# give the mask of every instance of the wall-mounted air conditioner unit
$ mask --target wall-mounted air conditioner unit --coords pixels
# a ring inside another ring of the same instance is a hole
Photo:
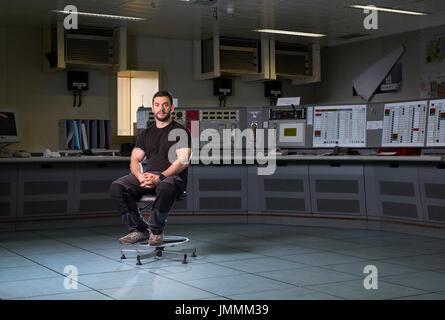
[[[71,67],[94,68],[110,68],[117,71],[126,69],[126,62],[127,58],[126,51],[127,46],[126,27],[113,28],[83,27],[79,26],[79,29],[65,30],[61,21],[59,21],[56,27],[45,29],[43,37],[44,42],[43,46],[44,52],[44,69],[47,71],[63,69]]]
[[[252,39],[226,38],[228,37],[213,36],[213,38],[202,40],[195,40],[193,49],[194,61],[194,79],[199,80],[218,78],[222,76],[241,76],[244,81],[251,81],[269,79],[269,40],[265,39],[258,40]]]
[[[291,79],[293,84],[301,84],[317,82],[321,81],[320,52],[320,44],[309,44],[287,43],[274,40],[270,40],[270,52],[271,78],[282,79]]]

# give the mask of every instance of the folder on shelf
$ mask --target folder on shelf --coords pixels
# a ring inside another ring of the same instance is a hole
[[[105,148],[107,149],[111,149],[111,120],[106,120],[104,121],[105,125]]]
[[[82,149],[84,150],[88,150],[89,148],[88,138],[87,134],[86,125],[84,121],[81,122],[82,139],[83,147]]]
[[[105,124],[104,120],[98,120],[98,134],[99,148],[105,148]]]
[[[73,120],[74,136],[74,149],[79,150],[81,149],[80,135],[79,132],[78,124],[76,120]]]
[[[97,138],[97,121],[95,120],[90,120],[90,131],[91,145],[91,149],[96,148],[98,147]]]

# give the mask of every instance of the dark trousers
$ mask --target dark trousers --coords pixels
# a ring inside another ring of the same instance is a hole
[[[123,222],[128,225],[130,232],[137,231],[143,231],[150,229],[153,234],[160,234],[163,232],[168,214],[177,196],[185,190],[185,182],[178,176],[174,175],[168,177],[158,184],[155,188],[151,189],[140,187],[140,182],[133,174],[129,174],[112,182],[110,189],[111,197],[116,200]],[[139,213],[137,206],[137,201],[145,194],[156,194],[156,199],[151,208],[150,216],[147,223]]]

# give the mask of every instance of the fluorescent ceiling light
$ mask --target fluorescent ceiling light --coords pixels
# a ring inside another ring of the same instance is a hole
[[[140,21],[144,21],[146,20],[145,18],[131,17],[125,16],[121,16],[102,14],[83,12],[77,12],[78,15],[88,16],[93,17],[104,18],[121,20]],[[76,12],[70,11],[57,10],[53,10],[53,12],[67,14],[76,14]]]
[[[359,5],[350,5],[349,7],[353,8],[362,9],[372,10],[388,12],[395,13],[411,15],[416,15],[420,16],[427,15],[427,13],[411,11],[402,10],[387,8],[378,7],[367,5],[369,6]]]
[[[283,34],[288,35],[293,35],[311,37],[323,37],[327,35],[323,34],[309,33],[303,32],[287,31],[283,30],[267,29],[257,29],[252,31],[267,33]]]

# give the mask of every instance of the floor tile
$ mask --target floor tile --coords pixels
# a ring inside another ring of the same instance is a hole
[[[221,266],[214,264],[204,263],[202,264],[191,264],[179,265],[157,269],[153,269],[152,273],[153,272],[171,279],[181,281],[202,279],[225,276],[243,274],[243,272],[238,270]]]
[[[132,270],[136,269],[136,266],[133,266],[122,263],[116,262],[109,260],[103,261],[79,261],[72,263],[73,262],[58,263],[49,263],[45,264],[45,266],[60,273],[64,273],[65,268],[69,265],[76,267],[79,275],[88,274],[92,274],[104,272],[112,272],[119,271]]]
[[[389,263],[380,261],[371,261],[367,260],[367,261],[356,262],[352,263],[323,266],[323,268],[336,271],[348,273],[362,277],[368,275],[364,273],[364,268],[368,265],[372,265],[376,267],[379,277],[385,276],[405,274],[422,271],[420,269],[394,264]]]
[[[426,293],[428,294],[423,294],[406,297],[393,299],[396,300],[445,300],[445,295],[434,293]]]
[[[187,283],[196,287],[210,292],[216,295],[226,296],[232,294],[239,294],[255,292],[259,292],[277,289],[283,289],[290,288],[290,285],[277,281],[254,275],[246,274],[242,275],[238,275],[196,280],[184,281]]]
[[[375,300],[392,299],[426,293],[425,291],[406,287],[385,282],[381,280],[378,281],[378,289],[365,289],[361,278],[357,280],[336,283],[311,286],[310,289],[311,289],[337,296],[341,298],[352,300]]]
[[[304,247],[285,244],[278,244],[280,245],[256,246],[249,247],[245,247],[242,249],[252,253],[259,254],[266,256],[280,256],[300,254],[304,254],[311,253],[320,252],[320,250],[316,250]]]
[[[269,271],[283,270],[296,268],[300,268],[307,267],[307,265],[296,262],[289,261],[275,257],[269,257],[267,258],[260,258],[248,259],[236,261],[225,261],[217,262],[217,264],[227,267],[236,269],[242,271],[252,273],[257,273]]]
[[[126,270],[128,271],[123,271],[107,272],[91,274],[79,275],[78,277],[78,281],[83,284],[91,288],[98,289],[108,289],[124,287],[131,287],[143,285],[149,285],[153,283],[159,276],[153,273],[148,272],[143,270]]]
[[[381,260],[382,261],[391,263],[395,264],[399,264],[415,268],[428,270],[441,269],[445,268],[445,257],[438,255],[435,254],[431,255],[421,255],[409,257],[397,258],[392,258]]]
[[[403,275],[387,276],[381,279],[387,282],[401,285],[427,291],[445,291],[445,273],[441,273],[432,271],[422,271],[424,272],[409,273],[411,274]]]
[[[16,267],[33,265],[36,264],[32,261],[21,256],[17,255],[13,256],[7,256],[1,257],[0,262],[0,270],[1,272],[1,268]]]
[[[235,300],[342,300],[341,298],[330,295],[305,288],[296,287],[288,289],[280,290],[270,290],[266,292],[260,292],[244,294],[236,295],[229,295],[228,298]]]
[[[34,264],[29,266],[20,266],[0,269],[0,282],[36,279],[55,277],[60,277],[60,274],[39,265]]]
[[[98,292],[90,290],[91,291],[87,291],[68,293],[64,293],[52,295],[45,295],[33,297],[25,298],[20,298],[20,300],[113,300],[112,298]]]
[[[381,259],[397,257],[406,257],[410,256],[417,255],[411,251],[404,250],[397,248],[388,248],[384,246],[380,247],[371,247],[351,249],[341,250],[335,251],[338,253],[347,255],[354,256],[365,259]]]
[[[298,286],[304,286],[327,283],[345,281],[359,278],[357,276],[340,272],[329,270],[323,268],[317,267],[307,267],[305,268],[301,268],[268,272],[257,274],[265,277]]]
[[[363,261],[364,259],[347,255],[344,255],[332,252],[319,252],[315,253],[297,255],[283,256],[280,258],[292,261],[297,262],[308,265],[316,266],[320,266],[338,264],[354,262],[359,261]]]
[[[113,289],[106,289],[100,290],[100,292],[115,299],[124,300],[193,300],[213,297],[214,294],[195,288],[195,287],[180,283],[176,281],[165,279],[158,279],[151,285],[147,285],[117,288]]]
[[[2,282],[0,286],[0,299],[11,299],[18,298],[33,297],[45,295],[51,295],[65,293],[70,293],[75,292],[86,291],[90,290],[88,288],[80,284],[77,285],[77,289],[65,289],[65,281],[66,277],[59,276],[54,278],[37,279],[29,280],[18,281]]]

